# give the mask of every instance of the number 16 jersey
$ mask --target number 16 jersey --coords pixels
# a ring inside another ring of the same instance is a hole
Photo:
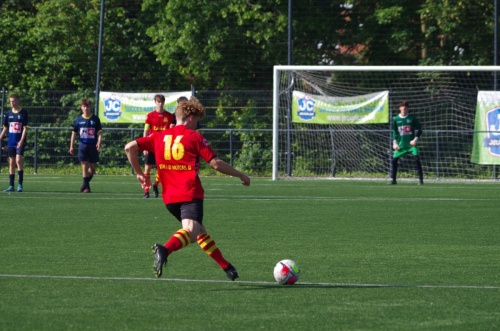
[[[191,201],[204,199],[204,191],[200,180],[198,174],[200,162],[200,158],[204,159],[207,163],[216,156],[215,152],[210,147],[208,142],[200,133],[190,129],[183,125],[176,125],[175,127],[159,132],[154,132],[148,136],[139,138],[136,141],[138,144],[140,151],[146,150],[155,154],[157,169],[162,187],[162,194],[165,204]]]

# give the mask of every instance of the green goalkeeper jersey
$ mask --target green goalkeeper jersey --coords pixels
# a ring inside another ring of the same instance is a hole
[[[406,117],[402,117],[398,115],[393,118],[392,131],[393,139],[396,140],[400,148],[404,149],[412,147],[409,143],[416,137],[420,137],[422,132],[420,123],[417,117],[409,113]]]

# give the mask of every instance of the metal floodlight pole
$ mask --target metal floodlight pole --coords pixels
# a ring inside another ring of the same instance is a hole
[[[292,49],[293,51],[292,40],[292,0],[288,0],[288,65],[292,65],[293,63],[293,56]]]
[[[287,164],[286,173],[289,178],[292,174],[291,167],[292,158],[291,160],[291,128],[292,130],[291,118],[292,114],[291,109],[292,96],[291,93],[291,89],[287,92],[288,98],[287,121],[287,140],[286,149],[287,151],[286,156]],[[292,21],[292,0],[288,0],[288,65],[293,65],[293,53],[292,34],[293,30]],[[291,73],[292,72],[288,71],[288,86],[291,82]],[[278,129],[278,136],[279,134],[279,127]]]
[[[494,66],[497,66],[498,58],[498,9],[497,0],[494,0]],[[493,85],[494,91],[497,91],[497,71],[494,71],[494,75],[493,79],[494,79]],[[493,178],[496,179],[497,177],[497,172],[496,165],[493,165]]]
[[[97,76],[96,80],[95,101],[95,113],[98,117],[99,115],[99,103],[100,87],[101,69],[102,47],[103,38],[104,24],[105,1],[106,0],[101,0],[100,20],[99,39],[98,51],[97,64]]]
[[[497,66],[498,58],[498,11],[497,0],[495,0],[494,3],[494,66]],[[494,71],[494,89],[496,92],[497,88],[497,73],[498,72]]]

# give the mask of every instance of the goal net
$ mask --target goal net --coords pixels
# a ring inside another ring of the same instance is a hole
[[[479,91],[496,91],[497,67],[446,67],[400,66],[394,67],[352,66],[274,66],[273,99],[273,181],[279,178],[302,177],[378,178],[388,178],[390,170],[390,160],[392,153],[392,135],[391,128],[392,118],[399,113],[398,103],[404,100],[409,101],[409,112],[416,115],[422,124],[423,134],[419,141],[419,148],[425,179],[496,179],[496,166],[472,163],[474,136],[478,133],[474,126]],[[415,177],[414,163],[409,160],[401,160],[398,174],[398,178]]]

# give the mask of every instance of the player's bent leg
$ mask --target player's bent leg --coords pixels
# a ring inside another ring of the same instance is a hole
[[[218,247],[216,243],[209,234],[205,233],[198,236],[197,240],[198,244],[203,251],[216,262],[219,266],[226,274],[229,279],[233,281],[239,277],[238,273],[234,266],[225,259],[221,251]]]

